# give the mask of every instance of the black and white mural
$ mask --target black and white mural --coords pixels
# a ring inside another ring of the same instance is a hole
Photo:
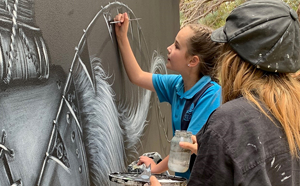
[[[108,174],[112,172],[123,172],[127,170],[127,166],[145,152],[155,151],[164,156],[169,153],[169,141],[172,136],[169,105],[159,103],[156,95],[130,83],[122,65],[115,37],[113,19],[118,13],[127,12],[132,19],[141,18],[135,21],[131,21],[128,35],[132,48],[139,63],[144,70],[155,73],[168,73],[165,67],[166,47],[173,42],[175,36],[179,29],[179,0],[126,0],[122,1],[88,0],[84,1],[76,0],[71,1],[51,0],[0,0],[0,185],[76,185],[80,186],[89,185],[95,185],[100,186],[113,185],[108,178]]]

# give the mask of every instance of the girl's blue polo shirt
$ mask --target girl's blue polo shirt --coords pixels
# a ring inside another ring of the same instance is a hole
[[[159,98],[160,102],[168,102],[171,104],[172,116],[172,120],[173,136],[176,130],[181,130],[181,119],[183,110],[187,99],[191,99],[198,92],[208,83],[211,82],[213,85],[206,90],[200,98],[194,108],[193,112],[187,131],[191,131],[193,135],[196,135],[206,122],[208,118],[213,111],[220,106],[221,102],[221,86],[215,82],[211,80],[210,76],[204,76],[188,91],[184,92],[184,85],[183,80],[181,75],[171,75],[153,74],[152,79],[154,87]],[[184,177],[189,178],[189,170],[186,175],[180,175]]]

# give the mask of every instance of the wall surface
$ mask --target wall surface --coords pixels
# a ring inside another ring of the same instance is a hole
[[[179,29],[179,0],[127,0],[119,1],[97,0],[50,0],[0,0],[0,131],[0,185],[10,185],[14,184],[35,185],[115,185],[109,179],[108,174],[114,172],[127,172],[127,166],[145,152],[159,152],[163,159],[169,152],[169,141],[172,137],[170,105],[166,103],[159,103],[157,95],[136,86],[129,82],[121,61],[114,33],[114,26],[109,23],[117,13],[128,12],[131,18],[142,18],[131,22],[128,36],[134,53],[143,70],[155,73],[167,73],[165,62],[167,52],[166,48],[172,43]]]

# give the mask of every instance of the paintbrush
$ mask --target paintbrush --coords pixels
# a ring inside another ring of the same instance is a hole
[[[140,18],[137,18],[133,19],[129,19],[129,21],[136,21],[142,19]],[[111,24],[120,23],[122,21],[113,21],[111,22],[109,23]]]

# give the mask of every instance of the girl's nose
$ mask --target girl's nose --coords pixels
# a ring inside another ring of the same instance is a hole
[[[171,52],[171,48],[169,47],[171,46],[167,47],[167,50],[170,55]]]

